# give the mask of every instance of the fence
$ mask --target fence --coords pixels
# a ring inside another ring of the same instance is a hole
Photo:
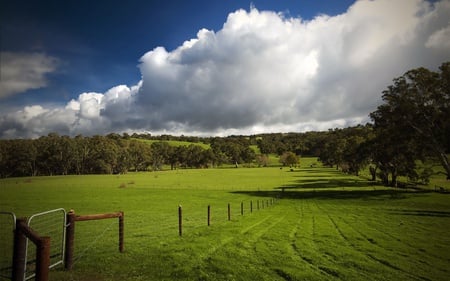
[[[50,260],[49,269],[63,263],[66,228],[66,211],[61,208],[32,215],[27,222],[28,226],[41,236],[51,237],[52,241],[52,245],[50,251]],[[36,255],[36,247],[29,247],[27,242],[27,259],[25,279],[27,280],[34,277],[34,265],[37,261],[33,259]]]
[[[253,213],[254,209],[254,201],[250,200],[249,202],[240,202],[240,216],[244,216],[246,212]],[[274,198],[263,200],[256,200],[256,210],[267,208],[275,204],[277,200]],[[178,230],[179,236],[183,236],[183,221],[184,223],[183,214],[183,209],[182,205],[178,205]],[[213,219],[212,213],[214,209],[212,205],[207,205],[206,212],[206,225],[211,226]],[[227,217],[229,222],[231,220],[232,208],[231,204],[228,202],[226,210],[219,207],[219,212],[223,212],[223,217]]]
[[[124,212],[94,215],[76,216],[72,210],[68,215],[63,208],[49,211],[33,215],[29,219],[23,218],[16,219],[14,213],[6,212],[0,212],[0,235],[1,233],[0,246],[0,280],[6,280],[21,281],[34,278],[39,281],[47,281],[50,269],[58,265],[65,263],[66,269],[70,269],[73,264],[73,253],[75,222],[80,221],[100,220],[112,218],[119,218],[119,251],[123,253],[124,245]]]
[[[49,272],[50,262],[50,237],[46,236],[41,236],[28,226],[25,218],[16,219],[16,226],[14,238],[14,248],[13,259],[12,280],[15,281],[21,281],[25,280],[27,271],[26,268],[30,266],[27,261],[27,247],[28,239],[32,241],[36,248],[33,272],[36,281],[47,281]]]
[[[3,254],[0,263],[1,267],[0,278],[10,279],[14,281],[21,281],[33,278],[40,281],[48,281],[49,269],[63,263],[67,270],[72,269],[74,262],[75,229],[78,222],[95,220],[118,219],[119,238],[118,247],[120,252],[124,252],[124,212],[120,212],[104,214],[86,215],[78,215],[72,210],[67,214],[63,208],[32,215],[28,220],[24,219],[17,219],[13,213],[0,212],[1,249],[2,253],[13,253],[9,255]],[[243,216],[271,206],[277,202],[275,198],[260,200],[252,200],[247,202],[241,201],[239,205],[230,203],[219,206],[207,205],[204,224],[210,226],[215,222],[231,220],[233,216]],[[186,220],[188,226],[194,223],[195,227],[201,225],[201,213],[192,214],[188,211]],[[178,211],[179,236],[183,236],[183,210],[180,204]]]
[[[89,215],[76,215],[74,210],[70,210],[67,214],[67,230],[65,242],[66,242],[66,248],[64,260],[65,260],[65,267],[67,270],[71,270],[74,264],[75,234],[76,223],[83,221],[102,220],[114,218],[118,218],[119,238],[118,248],[120,253],[124,251],[124,212],[121,211],[116,213],[101,214]]]
[[[0,265],[0,280],[6,280],[10,279],[12,274],[13,254],[13,248],[14,234],[16,222],[16,217],[14,213],[8,212],[0,212]]]

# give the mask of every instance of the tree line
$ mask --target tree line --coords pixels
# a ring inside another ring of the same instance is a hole
[[[239,165],[245,163],[250,163],[260,166],[269,165],[269,154],[278,155],[283,165],[295,165],[301,155],[318,157],[323,164],[335,167],[345,172],[357,175],[364,168],[368,166],[373,180],[379,179],[386,185],[396,186],[398,176],[405,176],[412,180],[426,182],[432,172],[431,168],[417,169],[417,162],[429,160],[439,163],[447,177],[450,178],[450,166],[447,154],[450,150],[450,61],[441,65],[438,72],[431,71],[425,68],[414,69],[395,79],[382,94],[383,103],[369,115],[373,123],[340,129],[331,129],[327,131],[298,133],[275,133],[246,136],[211,137],[173,136],[169,135],[155,136],[148,134],[110,134],[106,136],[77,137],[60,136],[54,133],[32,140],[28,139],[0,140],[0,177],[48,175],[119,173],[162,169],[163,165],[169,165],[171,169],[216,167],[225,164]],[[193,143],[189,145],[171,146],[167,141],[183,141]],[[256,153],[252,147],[257,146],[260,153]]]
[[[219,138],[212,139],[208,149],[204,145],[193,143],[189,145],[173,146],[166,141],[155,141],[150,143],[140,138],[133,138],[128,135],[110,134],[106,136],[100,136],[84,137],[80,135],[73,138],[52,133],[37,139],[26,139],[0,140],[0,177],[31,176],[43,176],[77,174],[115,174],[133,171],[161,170],[164,165],[170,165],[171,169],[180,168],[196,168],[215,167],[227,163],[251,163],[255,158],[255,152],[249,147],[248,142],[232,138],[227,140]]]

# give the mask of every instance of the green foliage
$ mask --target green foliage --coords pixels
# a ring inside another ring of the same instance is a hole
[[[293,167],[291,166],[297,167],[297,166],[299,163],[299,158],[295,153],[291,152],[284,152],[281,156],[279,160],[279,162],[283,164],[283,166],[288,166]]]
[[[395,186],[397,175],[414,176],[415,161],[432,156],[439,160],[447,175],[450,179],[450,164],[446,154],[450,149],[450,128],[448,120],[450,120],[450,90],[449,86],[450,68],[450,62],[441,64],[439,73],[423,68],[414,69],[407,72],[402,76],[394,79],[394,83],[383,92],[383,103],[370,115],[374,123],[376,138],[373,156],[381,170],[386,174],[392,174],[392,181],[391,185]]]
[[[270,162],[270,160],[268,156],[264,154],[258,154],[260,155],[256,155],[256,162],[258,165],[258,167],[265,167],[269,166]]]

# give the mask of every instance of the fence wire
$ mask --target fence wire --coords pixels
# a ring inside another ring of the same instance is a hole
[[[113,218],[109,219],[106,219],[90,221],[76,221],[74,244],[74,265],[82,260],[98,256],[107,253],[113,253],[117,252],[118,242],[118,227],[119,223],[117,218]]]
[[[14,214],[9,212],[0,212],[0,280],[10,280],[12,275],[13,250],[14,231],[16,223],[16,218]]]

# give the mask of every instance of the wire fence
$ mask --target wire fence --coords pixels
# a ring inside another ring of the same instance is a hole
[[[10,280],[12,273],[13,249],[14,231],[16,223],[16,218],[14,214],[9,212],[0,212],[0,280]]]
[[[178,224],[179,234],[181,237],[183,233],[187,233],[195,231],[198,228],[204,227],[206,225],[220,224],[258,211],[271,206],[276,202],[276,198],[263,199],[265,200],[259,199],[222,204],[206,205],[201,207],[197,206],[193,208],[189,206],[187,207],[180,205],[179,207]],[[175,231],[171,230],[173,234]]]
[[[117,241],[118,225],[117,220],[113,219],[107,220],[97,220],[94,222],[76,222],[74,241],[74,250],[73,265],[79,262],[87,256],[97,256],[117,251]]]
[[[225,224],[229,221],[237,221],[242,217],[269,207],[277,202],[275,198],[263,199],[258,198],[246,201],[225,202],[221,204],[204,205],[197,203],[179,206],[178,217],[175,210],[172,206],[172,212],[155,212],[158,216],[148,216],[147,212],[134,215],[134,219],[127,228],[132,229],[129,237],[146,237],[146,243],[171,235],[176,235],[178,227],[179,235],[196,233],[206,226]],[[111,214],[97,215],[77,216],[78,221],[74,225],[73,237],[74,245],[71,251],[72,255],[70,269],[73,264],[83,261],[90,262],[95,258],[107,257],[112,253],[117,251],[117,237],[119,232],[119,251],[123,252],[123,212],[112,214],[114,218],[119,217],[119,225],[115,219],[99,219],[98,216],[107,216],[105,218],[112,218]],[[66,238],[66,232],[70,224],[67,220],[73,210],[68,215],[63,208],[32,215],[27,221],[27,225],[40,236],[51,238],[50,255],[50,269],[67,261],[66,244],[69,231]],[[0,280],[11,280],[13,268],[14,231],[16,218],[13,213],[0,212],[0,258]],[[35,277],[37,251],[35,244],[26,242],[25,280]],[[93,218],[96,222],[82,222]],[[158,224],[158,228],[151,227]]]

